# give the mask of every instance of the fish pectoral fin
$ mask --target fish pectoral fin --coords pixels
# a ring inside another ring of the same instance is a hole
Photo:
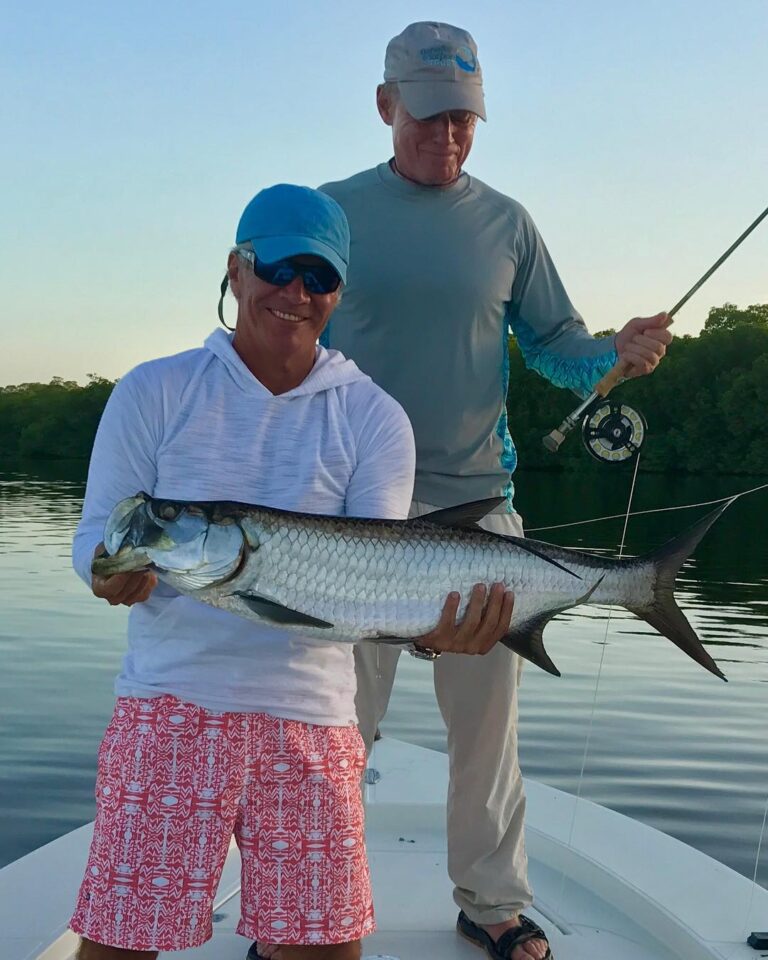
[[[505,501],[505,497],[496,497],[466,503],[424,514],[412,519],[429,523],[438,526],[463,528],[468,527],[475,527],[479,521]]]
[[[500,642],[521,656],[552,675],[561,676],[561,674],[549,656],[543,644],[543,631],[546,626],[557,614],[583,603],[587,602],[604,578],[600,577],[584,594],[574,600],[543,612],[522,622],[506,635]]]
[[[236,592],[232,594],[242,600],[256,615],[265,620],[284,625],[309,626],[324,628],[332,628],[334,624],[292,609],[284,605],[257,594],[251,594],[240,592]]]

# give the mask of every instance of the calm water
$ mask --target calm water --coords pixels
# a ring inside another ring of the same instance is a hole
[[[556,679],[527,666],[521,696],[521,757],[525,774],[582,795],[663,829],[752,878],[768,795],[768,739],[766,732],[768,685],[768,549],[765,520],[768,490],[738,501],[715,526],[679,578],[680,603],[731,682],[722,684],[631,615],[593,609],[559,618],[547,630],[547,648],[564,675]],[[93,818],[92,792],[97,744],[112,707],[111,686],[122,652],[126,613],[95,600],[71,571],[68,552],[84,489],[83,465],[0,465],[0,791],[2,799],[1,865]],[[524,474],[518,478],[518,504],[530,527],[621,512],[625,508],[630,477],[608,466],[597,482],[560,475]],[[403,656],[395,697],[384,727],[385,732],[428,746],[443,748],[443,728],[433,700],[430,666]],[[757,485],[760,480],[731,477],[709,480],[639,476],[634,509],[700,502]],[[689,524],[702,510],[667,513],[630,521],[626,552],[640,553]],[[621,520],[535,534],[562,543],[615,551],[621,536]],[[768,887],[768,851],[758,863],[758,880]],[[583,780],[580,775],[591,718],[592,722]]]

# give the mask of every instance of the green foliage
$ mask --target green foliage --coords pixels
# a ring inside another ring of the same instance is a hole
[[[642,411],[648,423],[648,438],[642,452],[641,469],[664,472],[768,474],[768,429],[764,421],[768,405],[768,304],[752,305],[741,311],[731,303],[711,310],[701,337],[682,336],[674,339],[666,358],[653,375],[622,383],[612,395]],[[29,383],[0,388],[0,458],[88,459],[100,416],[115,383],[92,374],[86,387],[55,377],[49,384]],[[518,449],[520,469],[544,468],[557,470],[602,471],[608,469],[588,455],[577,437],[570,437],[555,456],[544,449],[541,441],[579,402],[572,393],[556,388],[526,368],[515,342],[510,340],[509,428]]]
[[[83,387],[74,382],[55,377],[49,384],[31,383],[0,387],[0,458],[62,459],[85,459],[89,457],[99,419],[114,385],[112,381],[91,374],[87,385]]]
[[[641,469],[650,471],[768,475],[768,428],[764,419],[768,410],[768,305],[753,305],[742,311],[727,303],[710,311],[707,329],[698,337],[684,336],[674,339],[666,359],[651,376],[634,379],[619,386],[611,395],[642,411],[648,423],[648,436],[642,452]],[[576,436],[568,439],[555,456],[544,449],[541,441],[578,403],[577,397],[552,387],[535,374],[525,370],[517,345],[510,341],[510,388],[508,399],[510,430],[517,446],[521,468],[575,469],[580,471],[605,470],[604,466],[589,456]]]
[[[716,331],[731,330],[746,324],[761,326],[768,329],[768,304],[756,304],[748,306],[745,310],[741,310],[734,304],[726,303],[721,307],[714,307],[710,309],[704,328],[705,333]]]

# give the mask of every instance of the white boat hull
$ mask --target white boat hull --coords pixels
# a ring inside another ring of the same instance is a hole
[[[733,871],[684,844],[624,816],[538,783],[528,781],[527,844],[536,905],[527,912],[547,930],[556,960],[756,960],[761,954],[745,944],[751,930],[768,928],[768,893]],[[390,739],[378,742],[371,760],[381,779],[366,788],[367,830],[378,930],[364,942],[363,957],[393,960],[479,960],[485,955],[455,933],[456,913],[446,868],[445,807],[447,756]],[[66,927],[82,874],[92,827],[88,824],[0,870],[0,957],[4,960],[71,960],[78,940]],[[203,947],[169,955],[182,960],[242,960],[249,943],[234,932],[239,918],[239,854],[232,844],[215,903],[214,938]]]

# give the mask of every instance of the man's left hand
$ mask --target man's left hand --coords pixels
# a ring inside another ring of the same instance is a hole
[[[666,313],[660,313],[652,317],[631,319],[616,335],[615,342],[620,361],[629,366],[625,375],[628,379],[652,373],[666,352],[666,348],[672,340],[672,335],[668,328],[672,321]]]

